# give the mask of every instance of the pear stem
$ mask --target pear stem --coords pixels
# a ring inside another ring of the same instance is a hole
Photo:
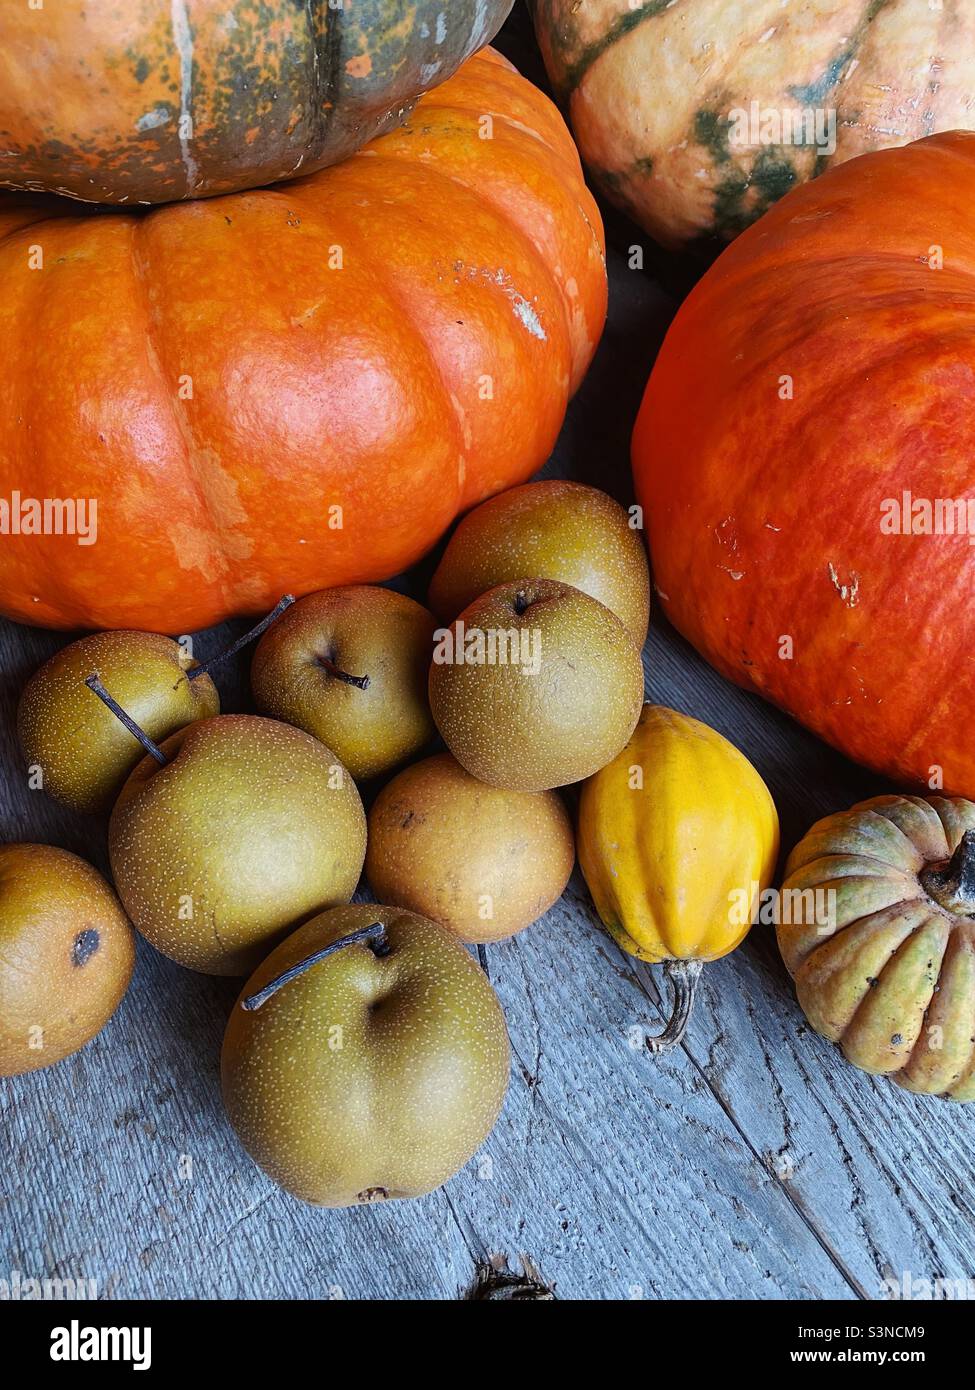
[[[144,748],[159,764],[165,766],[169,760],[155,742],[150,737],[112,697],[102,683],[96,672],[85,679],[85,684],[107,707]]]
[[[192,668],[187,674],[190,681],[195,680],[205,673],[209,672],[212,668],[230,657],[263,634],[272,623],[289,607],[296,601],[292,594],[286,594],[279,601],[273,610],[253,628],[235,641],[231,646],[208,661]]]
[[[356,931],[330,944],[301,961],[273,979],[258,992],[242,1000],[241,1007],[247,1011],[257,1011],[283,986],[304,973],[313,966],[340,950],[354,944],[377,943],[371,947],[377,956],[388,954],[389,948],[385,935],[385,925],[377,922]]]
[[[318,662],[330,675],[341,681],[364,691],[370,687],[370,676],[354,676],[339,668],[331,658],[325,657],[318,657]]]
[[[671,1017],[664,1030],[659,1035],[648,1037],[646,1043],[648,1050],[654,1055],[670,1050],[683,1040],[693,1007],[696,990],[704,964],[699,960],[670,960],[665,963],[665,972],[672,985],[674,996],[674,1005]]]

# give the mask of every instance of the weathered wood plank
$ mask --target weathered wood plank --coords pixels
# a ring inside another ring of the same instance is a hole
[[[736,955],[709,968],[684,1049],[657,1060],[629,1044],[654,1017],[659,974],[629,962],[595,925],[584,887],[576,877],[562,903],[529,932],[490,951],[492,977],[504,1004],[515,1055],[511,1090],[498,1127],[477,1159],[444,1189],[419,1202],[338,1213],[305,1209],[270,1185],[239,1149],[223,1118],[217,1072],[220,1041],[236,985],[183,972],[141,943],[136,978],[118,1017],[89,1048],[51,1071],[0,1083],[0,1274],[97,1278],[103,1296],[455,1298],[470,1287],[478,1261],[528,1252],[561,1297],[878,1297],[887,1274],[975,1275],[975,1109],[922,1100],[857,1073],[805,1027],[769,933],[758,928]],[[646,655],[649,696],[714,723],[753,759],[777,797],[787,847],[819,816],[872,793],[882,785],[750,695],[730,688],[657,618]],[[641,240],[621,219],[611,219],[611,315],[606,337],[547,471],[602,485],[629,503],[628,438],[642,388],[673,305],[656,280],[629,265],[628,248]],[[75,850],[107,870],[104,822],[79,820],[27,788],[13,734],[15,700],[28,673],[67,638],[4,624],[0,630],[0,830],[3,839],[41,839]],[[217,674],[225,710],[247,709],[246,658]],[[507,32],[506,49],[538,80],[522,10],[517,9]],[[197,653],[209,657],[244,627],[238,623],[199,636]],[[429,562],[403,585],[422,598]],[[680,267],[668,266],[673,289],[687,288]],[[665,264],[646,246],[647,265]]]

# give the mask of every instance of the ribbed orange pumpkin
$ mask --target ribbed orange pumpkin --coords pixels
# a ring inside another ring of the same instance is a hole
[[[269,606],[283,593],[388,577],[422,557],[460,510],[531,475],[547,457],[601,332],[607,299],[601,225],[568,133],[553,105],[497,55],[485,51],[419,104],[410,122],[336,167],[285,186],[128,214],[79,212],[74,204],[36,204],[12,194],[0,207],[0,521],[13,531],[28,499],[96,499],[98,543],[82,548],[71,535],[4,534],[0,546],[0,610],[12,618],[52,627],[127,627],[180,633]]]

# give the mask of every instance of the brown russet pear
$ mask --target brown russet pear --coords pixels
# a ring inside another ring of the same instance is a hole
[[[255,652],[251,670],[252,689],[258,710],[308,731],[330,746],[357,780],[373,777],[392,768],[419,752],[435,734],[426,691],[435,622],[428,610],[403,594],[382,587],[361,585],[319,591],[302,598],[266,632]]]
[[[75,811],[108,812],[131,771],[144,755],[144,748],[84,683],[95,672],[112,695],[156,743],[196,720],[219,714],[219,697],[208,673],[191,679],[189,673],[198,667],[180,644],[163,635],[137,631],[112,631],[89,634],[56,653],[34,674],[23,690],[17,713],[18,734],[29,770],[39,769],[41,786],[55,799]]]
[[[0,846],[0,1076],[10,1076],[50,1066],[75,1052],[102,1030],[115,1011],[127,990],[134,964],[134,934],[113,891],[94,867],[70,852],[49,845],[19,843]]]
[[[506,1093],[511,1058],[499,999],[475,960],[447,929],[401,909],[357,903],[323,912],[291,935],[261,964],[246,985],[229,1019],[222,1054],[222,1086],[228,1116],[245,1150],[276,1183],[305,1202],[331,1207],[420,1196],[437,1188],[467,1163],[493,1129]]]
[[[251,715],[224,715],[194,723],[159,745],[165,764],[148,755],[136,768],[118,797],[109,826],[109,853],[117,890],[134,925],[161,952],[186,967],[217,975],[245,975],[297,924],[328,907],[349,901],[357,885],[365,854],[366,818],[354,780],[332,751],[311,735],[280,722]]]
[[[597,599],[619,617],[640,649],[647,638],[650,609],[649,569],[640,530],[632,528],[628,514],[613,498],[598,489],[567,480],[546,480],[517,486],[482,503],[461,521],[449,542],[430,585],[429,602],[442,621],[452,621],[481,594],[498,584],[530,575],[565,582]]]
[[[381,901],[396,904],[443,924],[468,943],[489,943],[511,936],[538,920],[562,894],[571,874],[575,857],[574,829],[560,795],[554,791],[517,791],[488,786],[468,773],[451,754],[443,752],[404,769],[380,792],[369,813],[366,874],[373,892]]]
[[[473,776],[495,787],[540,792],[587,778],[610,761],[628,741],[641,712],[644,688],[641,655],[620,620],[597,600],[564,583],[543,579],[525,579],[501,584],[474,601],[438,639],[429,678],[431,708],[438,729],[456,760]]]

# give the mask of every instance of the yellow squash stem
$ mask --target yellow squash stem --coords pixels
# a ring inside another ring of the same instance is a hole
[[[668,1051],[680,1044],[683,1040],[693,1007],[698,983],[703,969],[703,961],[694,959],[686,960],[668,960],[664,966],[665,973],[671,984],[674,997],[673,1011],[667,1025],[660,1034],[647,1036],[647,1048],[651,1053],[658,1054]]]

